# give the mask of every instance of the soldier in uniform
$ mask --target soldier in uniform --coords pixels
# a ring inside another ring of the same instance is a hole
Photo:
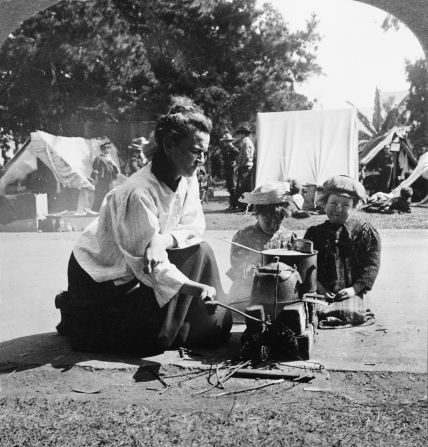
[[[252,189],[252,176],[254,156],[255,149],[253,143],[250,138],[251,131],[248,125],[244,124],[239,126],[236,132],[239,138],[237,145],[239,152],[237,159],[237,164],[236,168],[237,172],[237,185],[236,196],[238,201],[244,192],[250,192]]]
[[[95,186],[95,195],[92,207],[92,211],[98,212],[99,211],[104,198],[109,191],[113,188],[113,181],[118,177],[119,169],[110,156],[110,141],[106,141],[100,145],[101,154],[94,159],[91,176],[92,181]]]
[[[131,143],[129,147],[131,154],[131,158],[129,164],[129,176],[138,171],[148,163],[147,157],[145,156],[142,148],[150,142],[147,139],[143,137],[139,138],[134,138]]]
[[[239,149],[233,144],[234,139],[230,133],[226,133],[220,140],[222,151],[222,156],[224,163],[224,172],[226,183],[226,187],[229,193],[229,210],[233,210],[237,208],[238,205],[236,192],[237,180],[236,166],[237,162],[237,158],[239,153]]]

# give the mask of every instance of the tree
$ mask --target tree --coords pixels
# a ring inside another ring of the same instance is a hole
[[[372,121],[373,125],[377,132],[381,131],[380,130],[382,118],[381,113],[380,92],[377,86],[375,92],[374,106],[373,117]]]
[[[405,68],[408,82],[410,83],[409,92],[398,111],[393,110],[394,118],[400,122],[410,127],[408,137],[413,146],[414,151],[417,155],[421,155],[424,151],[428,150],[428,67],[425,59],[419,59],[413,63],[406,61]],[[387,14],[381,26],[385,31],[398,30],[402,23],[395,17]]]
[[[115,120],[126,117],[132,117],[137,99],[148,92],[155,82],[141,37],[129,33],[129,24],[110,9],[108,0],[81,2],[67,0],[35,16],[26,22],[6,41],[0,52],[0,118],[4,132],[25,135],[36,129],[44,129],[54,133],[61,133],[64,122],[71,119],[77,120],[94,119]]]
[[[410,84],[409,93],[406,98],[406,111],[404,112],[406,124],[410,126],[409,138],[413,145],[416,153],[420,155],[428,149],[428,69],[426,59],[421,59],[412,64],[407,60],[406,67],[407,79]]]
[[[295,93],[294,86],[320,70],[315,61],[316,44],[319,38],[316,32],[316,19],[312,17],[303,31],[290,32],[280,14],[268,5],[258,9],[255,0],[89,0],[81,2],[67,0],[25,22],[8,40],[0,51],[0,119],[5,132],[15,132],[24,135],[37,128],[60,133],[64,122],[71,120],[110,120],[155,119],[165,108],[172,94],[188,95],[203,107],[215,123],[215,135],[243,120],[253,120],[257,111],[270,111],[311,108],[311,104],[305,96]]]

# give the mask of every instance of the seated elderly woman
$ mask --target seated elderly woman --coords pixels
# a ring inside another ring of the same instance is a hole
[[[155,130],[157,149],[150,163],[109,193],[97,219],[87,227],[75,245],[68,266],[68,291],[57,296],[56,305],[61,311],[62,320],[57,328],[59,333],[71,336],[73,349],[87,351],[129,352],[147,355],[176,347],[209,346],[219,344],[227,340],[231,326],[231,314],[223,308],[205,305],[207,300],[223,300],[223,292],[214,255],[209,245],[200,238],[206,226],[199,198],[196,170],[203,162],[210,141],[211,121],[187,98],[178,98],[167,114],[160,117]]]
[[[244,310],[250,303],[250,298],[254,275],[254,266],[261,263],[261,255],[242,246],[259,251],[275,248],[286,248],[296,235],[281,225],[286,217],[289,203],[292,199],[290,195],[290,186],[288,182],[280,182],[276,181],[267,183],[255,189],[250,193],[245,193],[241,199],[242,202],[254,205],[254,212],[257,222],[237,231],[232,240],[239,245],[232,245],[230,256],[231,267],[227,274],[233,281],[229,294],[229,303],[239,309]]]

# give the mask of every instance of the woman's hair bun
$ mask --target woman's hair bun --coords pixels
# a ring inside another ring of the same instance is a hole
[[[193,102],[190,98],[183,96],[173,96],[169,105],[168,115],[183,113],[184,112],[194,112],[203,113],[202,109]]]
[[[203,132],[210,133],[212,129],[212,123],[210,119],[204,115],[203,110],[193,102],[190,98],[183,96],[172,96],[168,109],[168,112],[160,117],[157,123],[155,133],[155,139],[158,147],[162,147],[166,138],[174,139],[177,142],[185,138],[196,129]]]

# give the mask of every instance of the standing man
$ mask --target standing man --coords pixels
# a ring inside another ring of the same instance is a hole
[[[236,173],[237,158],[239,153],[239,149],[233,144],[233,138],[230,133],[226,133],[220,140],[222,151],[222,156],[224,163],[224,171],[226,183],[226,187],[229,193],[229,210],[233,210],[237,208],[238,204],[236,192],[237,182],[237,171]]]
[[[237,184],[236,197],[238,201],[244,192],[248,192],[252,191],[252,180],[253,162],[255,149],[253,143],[250,138],[251,131],[248,125],[243,124],[237,128],[236,132],[239,138],[237,145],[239,152],[237,160],[237,167],[236,165],[238,179],[237,180]]]
[[[95,194],[92,211],[98,212],[99,211],[104,198],[109,191],[113,188],[113,181],[118,177],[119,170],[110,155],[110,141],[106,141],[100,145],[101,154],[97,156],[94,160],[92,168],[91,178],[95,187]]]
[[[129,175],[131,175],[138,171],[148,163],[148,160],[143,151],[143,147],[150,143],[147,139],[143,137],[139,138],[134,138],[131,143],[129,147],[131,152],[131,156],[129,164]]]

